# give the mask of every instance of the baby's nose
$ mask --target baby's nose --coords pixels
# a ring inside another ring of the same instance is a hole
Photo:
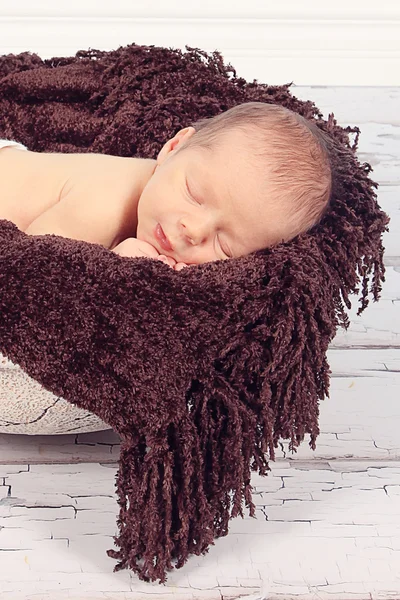
[[[205,242],[208,238],[212,229],[211,221],[207,220],[202,221],[194,223],[184,229],[184,235],[189,238],[189,242],[193,245],[198,245]]]

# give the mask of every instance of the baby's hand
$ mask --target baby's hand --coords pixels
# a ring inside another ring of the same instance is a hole
[[[161,260],[173,268],[174,270],[179,271],[186,267],[188,267],[192,265],[181,262],[176,262],[174,258],[168,257],[164,255],[160,255],[157,257],[160,261]]]
[[[150,244],[136,238],[127,238],[115,247],[114,247],[112,251],[124,257],[148,257],[156,259],[166,263],[172,268],[177,271],[189,266],[191,265],[181,262],[177,262],[171,257],[158,253],[158,250]]]
[[[131,237],[124,239],[121,243],[114,247],[112,251],[123,257],[144,257],[157,258],[160,256],[156,248],[150,244],[144,241],[140,240],[136,238]]]
[[[176,263],[175,259],[172,258],[162,254],[161,254],[155,258],[162,261],[169,265],[170,267],[175,268]]]
[[[186,267],[192,266],[191,265],[181,262],[177,262],[171,257],[164,255],[161,254],[155,258],[162,261],[169,265],[172,268],[177,271],[179,271]]]
[[[183,262],[177,262],[174,267],[175,270],[178,271],[179,271],[186,267],[187,267],[191,266]]]

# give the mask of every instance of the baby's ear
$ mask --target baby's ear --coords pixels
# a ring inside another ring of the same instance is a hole
[[[187,127],[182,129],[175,134],[175,136],[166,142],[163,147],[160,151],[157,158],[157,163],[158,165],[162,164],[171,153],[175,152],[183,146],[192,136],[197,131],[192,127]]]
[[[166,148],[168,141],[163,147],[158,154],[156,161],[157,165],[156,164],[156,168],[161,165],[164,161],[168,152],[168,151]]]

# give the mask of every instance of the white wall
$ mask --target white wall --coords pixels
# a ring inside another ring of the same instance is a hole
[[[96,0],[71,0],[64,2],[49,0],[19,0],[15,2],[0,1],[0,54],[17,53],[25,51],[36,52],[42,59],[57,56],[73,56],[79,50],[91,48],[109,50],[134,43],[185,49],[185,44],[208,51],[220,50],[226,63],[231,62],[238,75],[249,81],[256,79],[260,82],[275,85],[293,82],[297,85],[390,86],[400,85],[400,3],[396,0],[383,0],[372,2],[365,0],[322,0],[318,3],[314,0],[249,0],[239,3],[234,0],[204,0],[200,2],[189,0],[153,0],[147,3],[128,0],[113,0],[107,3]]]

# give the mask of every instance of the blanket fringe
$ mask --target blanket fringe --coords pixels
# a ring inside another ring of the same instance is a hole
[[[250,460],[256,441],[257,418],[250,408],[243,405],[238,395],[222,377],[216,377],[214,394],[199,385],[193,395],[193,414],[184,416],[177,424],[171,423],[165,436],[160,430],[156,437],[135,443],[133,439],[122,441],[120,464],[117,480],[117,490],[120,513],[118,520],[119,535],[113,538],[120,550],[107,550],[107,555],[119,561],[113,571],[129,567],[144,581],[166,582],[165,570],[174,568],[172,560],[176,559],[175,567],[181,568],[191,554],[205,554],[215,538],[227,535],[229,520],[239,514],[243,518],[242,502],[244,497],[250,516],[255,518],[255,506],[252,502]],[[263,472],[270,467],[258,447],[258,465]],[[226,469],[226,464],[232,464],[232,469]],[[162,529],[156,528],[162,522]]]

